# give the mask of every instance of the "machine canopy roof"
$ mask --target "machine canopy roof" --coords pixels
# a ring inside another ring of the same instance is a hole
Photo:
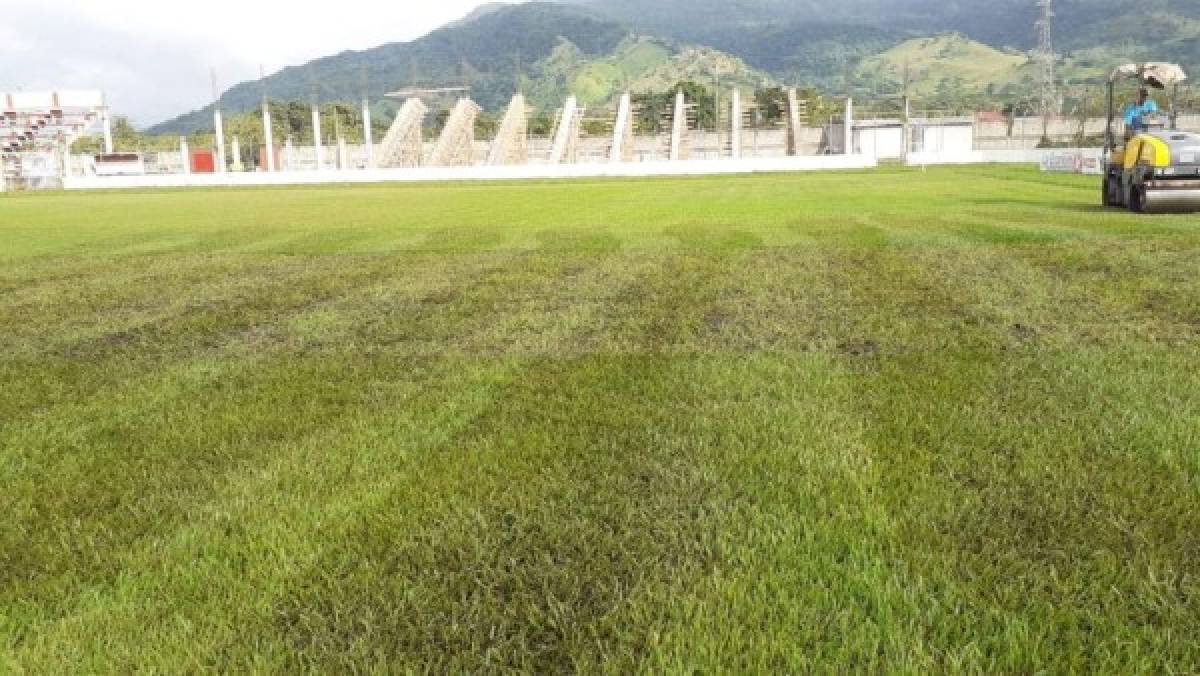
[[[1152,62],[1141,64],[1132,63],[1124,65],[1116,69],[1109,79],[1113,82],[1126,79],[1136,79],[1155,88],[1161,89],[1184,82],[1188,79],[1184,70],[1177,64]]]

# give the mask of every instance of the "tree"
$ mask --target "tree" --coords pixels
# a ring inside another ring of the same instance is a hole
[[[635,130],[642,134],[659,133],[666,131],[663,123],[673,115],[675,102],[679,91],[683,91],[685,100],[689,104],[694,106],[698,128],[705,129],[715,128],[717,118],[716,97],[706,86],[692,81],[681,81],[668,91],[662,92],[646,92],[634,94],[631,100],[638,112],[635,122]]]
[[[760,113],[759,119],[765,127],[777,126],[785,122],[788,104],[788,96],[786,90],[777,86],[755,91],[754,102],[758,105]]]
[[[138,131],[126,116],[115,116],[112,121],[112,134],[114,150],[118,152],[150,152],[172,150],[178,150],[179,136],[149,136]],[[104,150],[104,143],[102,134],[78,138],[72,146],[72,152],[83,154],[101,154]]]
[[[476,137],[480,139],[490,139],[496,136],[499,126],[500,121],[497,117],[484,111],[479,113],[476,117],[474,128]]]
[[[546,112],[540,112],[531,117],[528,128],[530,135],[538,137],[548,137],[553,133],[555,125],[555,118]]]

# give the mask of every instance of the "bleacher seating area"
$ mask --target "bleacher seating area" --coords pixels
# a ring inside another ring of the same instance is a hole
[[[102,122],[105,106],[103,93],[93,91],[63,91],[59,92],[13,92],[0,94],[0,176],[3,180],[3,187],[21,187],[30,182],[45,183],[49,156],[60,157],[75,139],[91,130]]]

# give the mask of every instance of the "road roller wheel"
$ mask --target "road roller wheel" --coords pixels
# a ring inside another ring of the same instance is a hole
[[[1129,207],[1132,212],[1139,213],[1145,213],[1146,205],[1146,188],[1141,185],[1136,185],[1131,190]]]

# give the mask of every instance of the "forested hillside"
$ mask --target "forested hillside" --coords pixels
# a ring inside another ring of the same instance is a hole
[[[536,65],[551,56],[565,39],[581,54],[598,57],[611,53],[631,32],[619,22],[601,18],[579,8],[547,3],[536,3],[492,10],[465,22],[445,27],[409,43],[393,43],[365,51],[347,52],[286,69],[263,80],[240,84],[221,96],[222,108],[241,111],[256,106],[263,96],[285,100],[358,100],[366,94],[376,101],[392,90],[413,85],[470,84],[473,97],[488,109],[504,105],[516,87],[518,77],[537,78]],[[151,131],[184,132],[212,124],[210,107],[160,125]]]
[[[842,88],[860,60],[882,52],[910,38],[955,32],[998,49],[1031,50],[1037,41],[1034,26],[1039,11],[1035,0],[843,0],[834,3],[809,0],[659,0],[649,3],[638,0],[570,0],[615,20],[627,22],[638,30],[710,45],[745,59],[752,66],[765,69],[780,77]],[[1061,54],[1105,65],[1123,59],[1171,59],[1200,67],[1200,0],[1146,0],[1133,3],[1121,0],[1056,0],[1055,43]]]
[[[942,102],[951,94],[962,94],[958,104],[1009,104],[1026,95],[1031,75],[1026,59],[1035,41],[1034,23],[1038,13],[1036,0],[844,0],[835,3],[800,0],[567,0],[510,6],[492,3],[418,40],[332,56],[287,69],[258,82],[243,83],[225,93],[220,105],[231,112],[249,110],[265,96],[282,101],[354,101],[367,94],[385,119],[391,106],[382,95],[403,86],[469,84],[474,98],[492,112],[502,108],[514,91],[522,88],[539,108],[555,107],[567,93],[576,93],[589,106],[609,102],[622,89],[655,91],[683,80],[712,83],[715,79],[757,88],[775,82],[817,86],[833,94],[849,93],[868,98],[896,92],[907,77],[912,91]],[[1200,71],[1200,0],[1056,0],[1055,43],[1062,59],[1061,76],[1070,83],[1094,80],[1122,60],[1177,60]],[[204,109],[163,124],[151,131],[181,133],[211,126],[211,110]]]

